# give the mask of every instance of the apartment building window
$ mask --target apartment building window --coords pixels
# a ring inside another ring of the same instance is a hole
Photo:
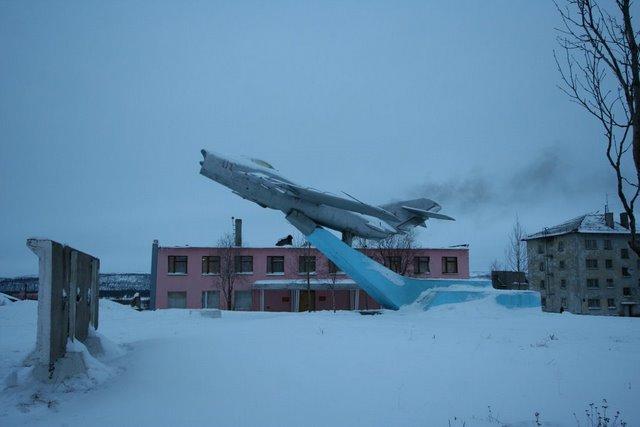
[[[175,292],[169,291],[167,294],[167,304],[168,308],[186,308],[186,291],[179,291]]]
[[[622,276],[625,277],[629,277],[630,275],[628,268],[629,267],[622,267],[621,272],[622,272]]]
[[[587,288],[597,288],[599,287],[599,283],[598,279],[593,278],[591,279],[587,279]]]
[[[236,290],[233,295],[234,299],[234,310],[239,311],[250,311],[252,308],[252,290]]]
[[[605,262],[605,268],[608,269],[612,269],[613,267],[613,263],[611,259],[606,259]]]
[[[544,289],[545,287],[545,282],[544,280],[540,280],[540,289]]]
[[[593,239],[585,239],[585,248],[588,250],[597,250],[597,240]]]
[[[604,240],[604,249],[607,250],[612,250],[612,244],[611,240]]]
[[[542,263],[541,261],[539,264],[539,271],[543,271],[545,270],[544,265],[543,261]]]
[[[615,303],[615,299],[613,298],[608,298],[607,301],[607,305],[609,309],[615,309],[617,308]]]
[[[316,257],[314,256],[299,256],[299,270],[298,268],[299,273],[315,273],[316,271]]]
[[[430,258],[427,256],[418,256],[414,257],[414,274],[422,274],[429,273],[430,271],[430,265],[429,267]]]
[[[546,297],[542,297],[541,300],[541,305],[543,309],[546,308]]]
[[[629,257],[629,252],[628,248],[621,248],[621,258],[624,259],[628,259]]]
[[[561,306],[562,308],[566,308],[567,306],[567,299],[563,297],[562,299],[561,297]]]
[[[567,288],[566,287],[566,279],[561,279],[560,282],[560,287],[563,289]]]
[[[267,256],[267,274],[284,274],[284,256]]]
[[[329,273],[332,274],[343,274],[345,273],[341,270],[340,270],[338,266],[330,260],[326,260],[328,261]]]
[[[588,308],[591,309],[600,309],[601,307],[600,299],[598,298],[589,298],[587,301]]]
[[[613,288],[614,286],[614,282],[612,278],[607,278],[606,281],[607,288]]]
[[[537,253],[539,254],[543,254],[544,252],[544,246],[542,244],[538,244],[537,249]]]
[[[253,273],[253,256],[235,256],[234,261],[234,267],[236,273]]]
[[[564,250],[564,242],[562,241],[561,240],[558,244],[558,252],[563,252]]]
[[[589,269],[597,269],[598,267],[598,260],[596,259],[586,259],[586,268]]]
[[[442,259],[443,269],[443,273],[449,274],[453,274],[458,273],[458,261],[457,257],[443,257]]]
[[[400,273],[402,269],[402,257],[400,256],[387,256],[385,259],[385,263],[388,268],[393,271],[397,273]]]
[[[213,274],[220,274],[220,256],[202,256],[202,275]]]
[[[203,291],[201,299],[202,308],[213,308],[217,309],[220,308],[220,291]]]
[[[623,296],[631,296],[631,288],[629,287],[623,287]]]
[[[187,274],[187,256],[168,256],[168,274]]]
[[[564,260],[560,260],[559,263],[559,269],[564,270],[565,268],[565,262]]]

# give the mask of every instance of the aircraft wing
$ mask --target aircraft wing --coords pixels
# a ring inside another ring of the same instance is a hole
[[[388,221],[396,221],[399,219],[391,213],[382,208],[354,200],[348,199],[312,189],[273,179],[268,179],[269,183],[277,187],[282,190],[286,190],[290,194],[315,204],[321,204],[376,217]]]

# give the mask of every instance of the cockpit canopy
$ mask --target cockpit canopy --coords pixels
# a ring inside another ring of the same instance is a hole
[[[270,169],[275,170],[275,169],[272,165],[265,161],[260,159],[254,158],[249,159],[254,163],[262,167],[264,167]]]

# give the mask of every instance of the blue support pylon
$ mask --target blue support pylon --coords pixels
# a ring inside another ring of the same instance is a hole
[[[462,302],[487,297],[493,291],[487,280],[456,279],[419,279],[402,276],[392,271],[358,251],[354,249],[301,213],[294,211],[287,216],[287,220],[302,232],[308,241],[355,281],[359,286],[385,308],[396,310],[402,306],[414,303],[422,294],[424,298],[424,309],[441,304]],[[540,297],[538,293],[529,291],[513,291],[496,296],[496,302],[506,307],[540,307]],[[450,289],[459,284],[463,289]],[[425,295],[425,291],[431,291]]]

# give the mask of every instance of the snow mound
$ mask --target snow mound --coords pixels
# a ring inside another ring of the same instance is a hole
[[[47,376],[46,367],[39,366],[32,354],[24,360],[23,365],[11,371],[4,380],[2,386],[3,391],[0,395],[0,416],[8,414],[12,408],[16,408],[21,412],[28,412],[35,410],[55,409],[61,401],[72,399],[73,393],[82,392],[87,392],[115,377],[119,372],[118,368],[111,366],[108,362],[124,355],[124,349],[90,328],[89,335],[86,341],[86,345],[77,340],[67,342],[67,354],[56,362],[54,371],[49,373],[48,380],[42,378]]]

